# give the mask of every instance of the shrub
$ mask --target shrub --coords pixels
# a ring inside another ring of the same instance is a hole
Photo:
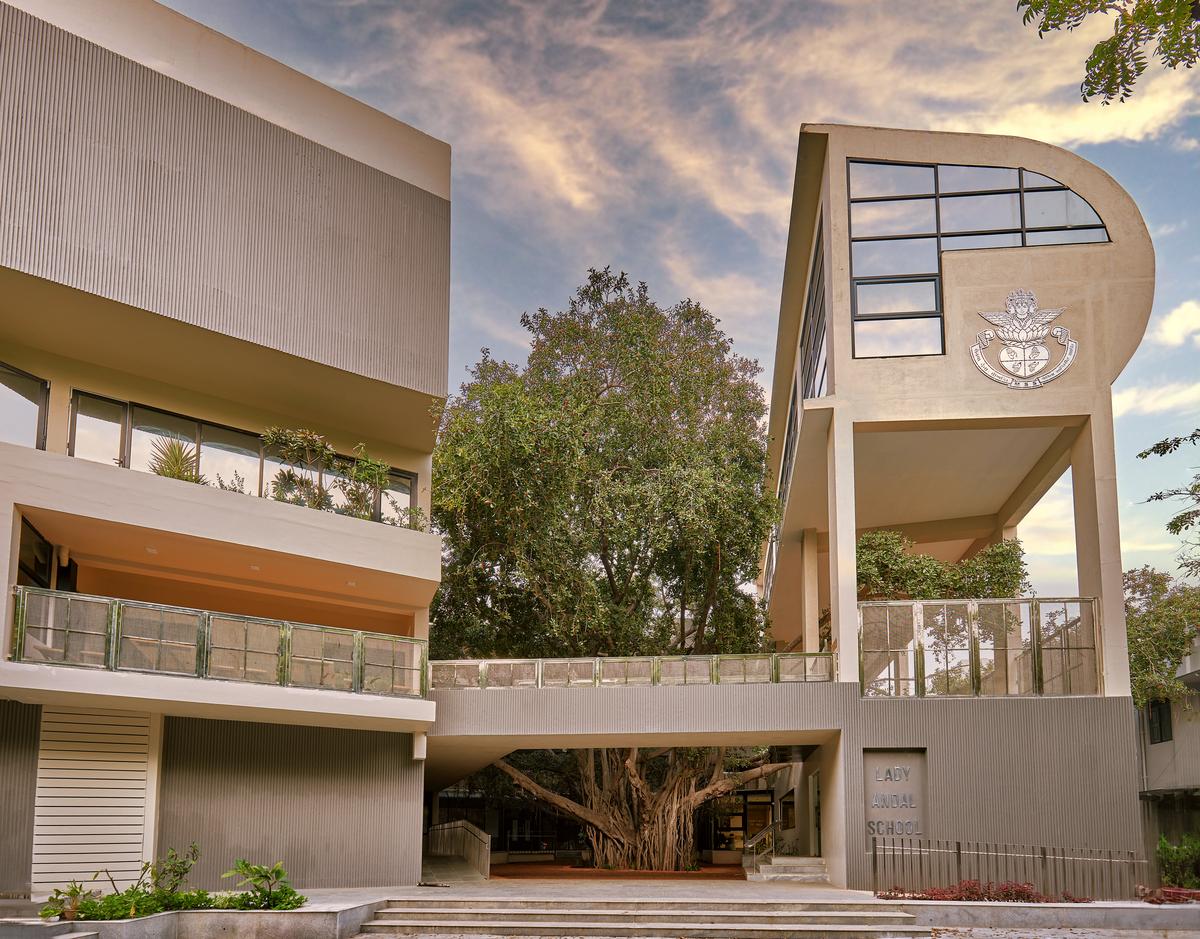
[[[898,886],[878,894],[880,898],[894,900],[901,899],[961,902],[1007,902],[1032,903],[1070,902],[1075,903],[1090,902],[1089,898],[1076,897],[1064,892],[1059,899],[1043,894],[1036,890],[1033,884],[1011,881],[996,883],[982,883],[977,880],[965,880],[951,886],[928,888],[922,891],[906,891]]]
[[[1200,835],[1184,834],[1179,844],[1173,845],[1164,836],[1160,836],[1156,852],[1161,871],[1161,877],[1163,886],[1193,889],[1200,889]]]
[[[279,861],[271,867],[250,864],[240,858],[225,876],[241,875],[244,879],[238,886],[250,886],[249,891],[213,894],[201,889],[183,890],[186,879],[199,856],[198,846],[194,842],[183,855],[170,848],[164,857],[144,864],[137,881],[123,890],[117,889],[116,881],[108,871],[100,871],[93,875],[93,881],[105,875],[113,887],[113,892],[103,895],[75,881],[53,892],[40,912],[41,917],[86,920],[117,920],[138,918],[166,911],[216,909],[254,910],[291,910],[301,906],[308,900],[289,884],[286,871]]]

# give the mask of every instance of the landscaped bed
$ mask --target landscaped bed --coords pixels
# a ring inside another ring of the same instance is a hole
[[[100,870],[93,875],[93,883],[106,877],[113,889],[109,894],[72,880],[65,888],[55,888],[40,912],[41,917],[86,921],[130,920],[165,912],[206,910],[269,911],[296,910],[308,900],[291,886],[281,861],[269,866],[252,864],[240,858],[222,877],[241,877],[237,885],[243,890],[212,892],[201,889],[185,889],[187,877],[199,856],[199,848],[194,842],[185,853],[179,855],[173,848],[161,859],[143,864],[139,878],[131,885],[121,890],[108,870]]]

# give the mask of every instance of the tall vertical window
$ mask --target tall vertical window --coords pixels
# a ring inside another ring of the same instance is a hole
[[[1146,708],[1149,742],[1155,744],[1172,741],[1173,735],[1171,705],[1169,701],[1159,700],[1147,703]]]
[[[43,448],[45,444],[45,417],[48,394],[48,384],[39,378],[0,362],[0,441],[30,447]]]
[[[815,237],[812,260],[801,330],[800,349],[800,374],[802,398],[823,397],[827,392],[826,316],[823,254],[823,228],[818,224]]]
[[[944,353],[941,256],[947,250],[1034,246],[1109,241],[1108,234],[1100,218],[1086,201],[1053,178],[1014,167],[906,164],[851,160],[848,165],[853,344],[855,358],[932,355]]]
[[[123,402],[81,392],[76,392],[73,404],[73,417],[69,448],[71,455],[88,460],[116,465],[125,465],[124,453],[126,406]]]

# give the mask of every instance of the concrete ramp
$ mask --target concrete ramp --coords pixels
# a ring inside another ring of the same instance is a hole
[[[462,857],[441,855],[428,855],[422,858],[422,869],[421,880],[423,884],[455,884],[477,882],[484,882],[485,878]]]

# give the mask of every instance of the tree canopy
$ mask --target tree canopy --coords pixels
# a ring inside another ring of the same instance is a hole
[[[1189,538],[1185,534],[1200,528],[1200,472],[1196,472],[1190,481],[1182,485],[1157,492],[1148,497],[1150,502],[1165,501],[1182,503],[1183,507],[1168,522],[1166,527],[1171,534],[1185,537],[1179,560],[1180,569],[1190,576],[1200,576],[1200,538],[1194,535]],[[1200,427],[1188,435],[1169,437],[1138,454],[1139,459],[1146,459],[1152,456],[1164,457],[1174,453],[1187,444],[1200,445]]]
[[[913,542],[897,530],[878,530],[863,533],[856,543],[858,591],[860,599],[940,599],[1014,597],[1026,594],[1029,588],[1027,567],[1021,542],[1016,539],[1000,541],[957,563],[944,562],[936,558],[915,552]]]
[[[1085,101],[1098,96],[1106,104],[1115,99],[1123,101],[1132,94],[1134,84],[1147,67],[1149,48],[1166,68],[1192,67],[1200,54],[1200,0],[1016,0],[1025,24],[1036,24],[1039,36],[1058,30],[1074,30],[1097,16],[1111,16],[1113,34],[1095,46],[1086,61],[1081,93]]]
[[[1200,629],[1200,587],[1176,579],[1167,573],[1147,566],[1124,573],[1125,602],[1132,694],[1138,707],[1155,700],[1181,700],[1194,693],[1175,675],[1183,659],[1189,653]]]
[[[757,363],[736,354],[714,316],[689,299],[665,308],[651,299],[647,288],[607,269],[591,271],[564,311],[523,315],[531,346],[524,366],[495,360],[487,351],[445,409],[434,459],[433,522],[446,539],[442,581],[434,606],[434,657],[658,654],[687,646],[696,651],[747,652],[761,647],[765,623],[760,605],[743,587],[757,578],[761,548],[775,516],[775,499],[763,490],[766,456],[765,405]]]

